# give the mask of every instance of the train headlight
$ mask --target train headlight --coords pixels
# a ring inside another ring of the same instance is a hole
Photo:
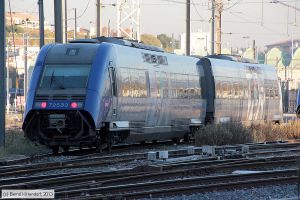
[[[70,104],[71,108],[78,108],[78,106],[77,102],[73,102]]]
[[[47,102],[42,102],[41,104],[41,108],[46,108],[47,106]]]
[[[34,104],[34,108],[40,108],[44,109],[47,108],[47,102],[35,102]]]
[[[71,102],[70,104],[70,108],[74,109],[83,108],[83,102]]]

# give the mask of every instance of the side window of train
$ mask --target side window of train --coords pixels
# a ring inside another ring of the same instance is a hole
[[[222,82],[222,98],[228,98],[228,83],[226,82]]]
[[[140,72],[139,70],[139,80],[140,88],[139,86],[140,90],[140,97],[144,98],[148,96],[147,81],[147,74],[146,72],[141,70]]]
[[[276,81],[275,80],[273,84],[274,88],[275,98],[279,98],[279,87]]]
[[[275,89],[273,83],[272,85],[272,80],[269,85],[270,85],[270,98],[273,99],[274,99],[275,95]]]
[[[143,98],[147,97],[146,73],[144,70],[131,69],[131,74],[130,72],[131,78],[131,85],[133,89],[133,97],[139,98]]]
[[[116,79],[116,75],[115,68],[111,66],[109,68],[109,74],[111,86],[111,92],[112,96],[117,96],[117,88]]]
[[[119,96],[128,97],[132,96],[131,95],[130,86],[130,74],[127,68],[120,68],[120,87],[118,88],[119,90]]]
[[[134,71],[136,70],[130,69],[129,68],[130,74],[130,86],[132,94],[132,97],[136,97],[135,98],[140,96],[140,89],[139,76],[139,72]]]
[[[216,89],[215,87],[216,93],[216,98],[218,98],[218,99],[222,98],[222,87],[220,86],[222,86],[220,81],[218,80],[216,80]]]
[[[156,74],[157,86],[157,97],[160,98],[169,98],[169,85],[167,73],[165,72],[156,71],[155,74]]]
[[[201,98],[200,93],[199,83],[199,79],[198,76],[192,75],[188,75],[188,98],[193,99],[197,99]]]
[[[176,74],[172,73],[170,73],[169,77],[170,81],[169,90],[169,98],[177,98],[177,89],[176,91],[177,85],[177,79]]]

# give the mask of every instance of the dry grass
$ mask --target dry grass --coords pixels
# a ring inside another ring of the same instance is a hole
[[[195,142],[197,146],[206,145],[215,145],[238,144],[253,142],[277,141],[291,139],[300,139],[300,121],[294,121],[288,123],[279,125],[270,123],[266,124],[259,124],[253,125],[246,127],[241,124],[233,123],[221,124],[217,124],[209,125],[199,130],[195,135]]]
[[[255,142],[276,141],[291,139],[299,139],[300,137],[300,121],[293,121],[291,122],[279,125],[275,124],[275,125],[270,123],[268,124],[253,125],[249,128],[251,129],[254,141]]]
[[[6,114],[5,118],[6,128],[9,128],[7,129],[12,128],[21,127],[22,125],[22,114],[18,114],[10,113],[8,114]]]
[[[235,144],[248,143],[253,141],[251,136],[251,132],[250,129],[245,128],[242,124],[232,123],[229,123],[225,124],[217,124],[209,125],[199,130],[195,135],[195,142],[197,146],[206,145],[222,145]]]
[[[45,147],[34,143],[25,138],[23,132],[20,130],[8,130],[5,135],[5,148],[0,148],[0,158],[4,158],[9,157],[15,155],[22,155],[27,156],[34,155],[40,153],[42,153],[48,151]]]

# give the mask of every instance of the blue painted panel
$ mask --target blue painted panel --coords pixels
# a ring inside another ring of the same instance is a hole
[[[105,96],[105,78],[107,78],[107,69],[106,71],[112,52],[112,47],[111,45],[106,43],[102,43],[97,51],[97,52],[93,61],[88,83],[85,105],[84,109],[90,113],[94,121],[96,128],[100,128],[101,126],[102,120],[104,119],[102,115],[101,108],[102,97]]]
[[[25,114],[25,118],[29,111],[33,108],[33,104],[35,92],[36,89],[39,81],[39,78],[41,75],[47,53],[49,50],[54,44],[50,44],[43,46],[38,55],[35,65],[30,83],[27,97],[26,102]]]

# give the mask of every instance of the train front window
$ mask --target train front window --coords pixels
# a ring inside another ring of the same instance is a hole
[[[67,65],[63,64],[65,65],[45,65],[45,67],[40,84],[40,88],[64,89],[73,88],[86,88],[88,78],[91,66],[86,64],[74,65]]]

